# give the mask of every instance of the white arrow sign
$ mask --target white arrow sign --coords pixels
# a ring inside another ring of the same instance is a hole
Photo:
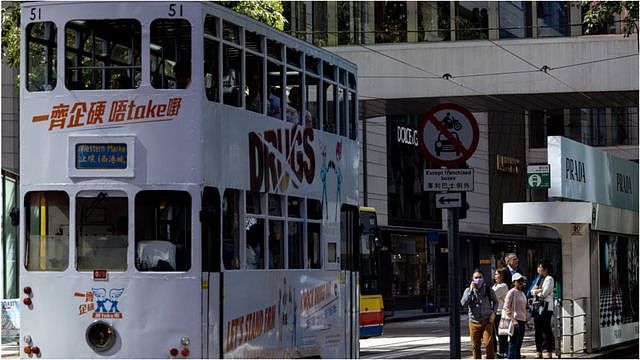
[[[437,193],[436,196],[436,208],[460,208],[462,204],[461,197],[461,193]]]

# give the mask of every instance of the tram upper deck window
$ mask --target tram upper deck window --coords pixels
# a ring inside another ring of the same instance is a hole
[[[187,271],[191,265],[191,199],[188,193],[181,191],[141,191],[136,195],[135,204],[135,230],[136,254],[135,261],[137,269],[141,271]]]
[[[219,102],[219,59],[220,43],[216,37],[218,32],[218,19],[210,15],[206,15],[204,25],[204,48],[203,52],[204,60],[204,79],[205,93],[208,100],[215,102]]]
[[[72,90],[127,89],[138,88],[141,77],[141,25],[136,19],[129,19],[85,20],[80,19],[69,21],[65,26],[65,84],[67,89]]]
[[[30,192],[26,194],[24,203],[26,216],[26,226],[25,268],[30,271],[63,271],[68,267],[69,259],[69,198],[67,194],[61,191],[45,191],[41,192]]]
[[[112,271],[126,271],[127,265],[128,231],[128,210],[126,194],[122,193],[109,194],[105,192],[79,192],[76,201],[76,237],[77,271],[90,271],[94,269],[104,269]]]
[[[181,19],[156,19],[151,23],[150,32],[150,58],[151,82],[153,87],[159,89],[184,89],[188,88],[191,82],[191,46],[191,25],[187,20]]]
[[[56,69],[57,39],[56,41],[57,28],[53,22],[39,22],[30,24],[26,27],[27,65],[26,63],[27,77],[26,86],[28,91],[32,92],[43,91],[51,91],[56,85]]]

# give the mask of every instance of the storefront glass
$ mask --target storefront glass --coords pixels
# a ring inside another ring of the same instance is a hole
[[[425,250],[425,240],[424,236],[407,235],[401,235],[391,234],[393,275],[392,292],[393,296],[423,296],[425,293],[425,275],[426,271]]]
[[[599,234],[600,272],[599,308],[600,340],[603,347],[631,340],[637,338],[639,302],[638,281],[638,237],[617,236],[610,234]]]
[[[419,151],[417,131],[419,120],[419,115],[411,115],[407,116],[387,116],[387,174],[389,217],[389,225],[428,228],[441,228],[441,211],[435,208],[434,192],[423,192],[423,184],[424,168],[434,168]]]

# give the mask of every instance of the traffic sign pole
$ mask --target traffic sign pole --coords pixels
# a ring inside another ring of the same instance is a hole
[[[459,251],[458,230],[459,224],[457,208],[449,208],[447,211],[447,217],[448,233],[447,237],[448,243],[448,268],[449,288],[450,334],[450,359],[461,359],[460,318],[460,304],[459,306],[460,292],[459,286],[460,268],[458,267],[459,261]]]

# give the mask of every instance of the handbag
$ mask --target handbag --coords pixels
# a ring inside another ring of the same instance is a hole
[[[511,319],[507,317],[508,318],[501,318],[498,329],[498,335],[501,336],[507,335],[508,336],[512,336],[514,332],[514,326]]]
[[[531,308],[531,313],[532,317],[540,316],[543,315],[546,310],[547,306],[547,302],[542,299],[538,297],[537,296],[533,302],[532,301]]]
[[[507,317],[505,313],[503,312],[498,328],[498,335],[501,336],[507,335],[508,336],[513,336],[515,328],[511,318]],[[513,310],[512,310],[515,314],[515,303],[516,299],[514,297],[513,302]]]

